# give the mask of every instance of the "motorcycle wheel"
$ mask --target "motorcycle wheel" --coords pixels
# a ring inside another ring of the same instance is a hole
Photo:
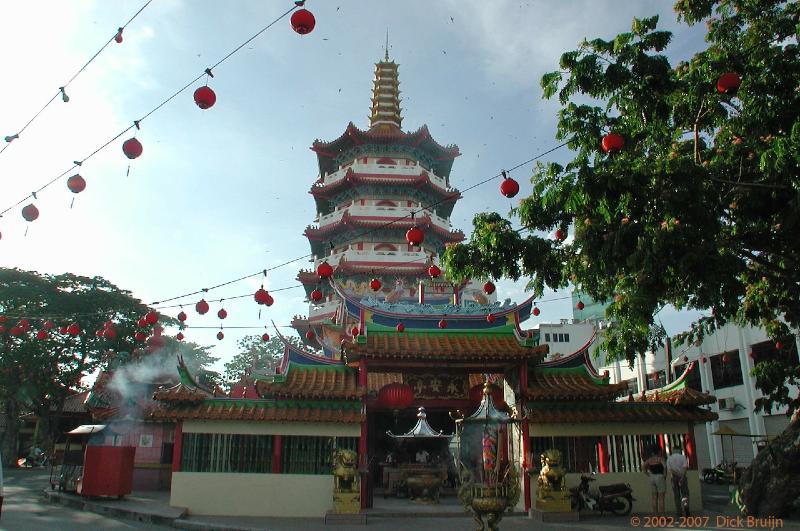
[[[631,513],[632,507],[632,503],[630,499],[626,497],[617,497],[612,500],[610,504],[610,511],[614,514],[620,516],[625,516]]]

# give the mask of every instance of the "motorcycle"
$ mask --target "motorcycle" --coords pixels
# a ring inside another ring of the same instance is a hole
[[[43,467],[48,466],[49,460],[46,454],[40,448],[34,448],[27,457],[22,457],[17,460],[17,466],[20,468],[24,468]]]
[[[595,481],[594,474],[590,475],[582,474],[580,484],[569,489],[572,494],[572,506],[580,511],[585,509],[600,511],[601,515],[605,512],[610,512],[619,516],[624,516],[631,513],[633,500],[632,490],[629,484],[620,483],[611,485],[599,486],[597,492],[589,492],[589,482]]]
[[[703,481],[708,484],[731,484],[735,483],[736,477],[736,462],[728,463],[723,462],[715,467],[703,469],[702,476]]]

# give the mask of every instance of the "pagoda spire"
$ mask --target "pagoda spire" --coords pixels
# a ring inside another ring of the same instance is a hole
[[[370,119],[370,129],[400,129],[402,122],[399,93],[398,64],[389,59],[388,29],[387,31],[384,59],[375,65],[375,77],[373,83],[372,105]]]

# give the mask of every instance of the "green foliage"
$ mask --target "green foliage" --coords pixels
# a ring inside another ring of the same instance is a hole
[[[671,40],[670,32],[657,31],[657,17],[633,21],[631,30],[610,40],[592,39],[561,56],[559,70],[542,76],[544,98],[558,97],[561,104],[557,134],[575,152],[567,165],[538,164],[532,174],[533,193],[514,212],[531,235],[522,238],[498,213],[478,214],[470,243],[448,247],[442,260],[452,277],[531,277],[530,286],[539,296],[546,287],[559,289],[571,284],[598,300],[612,300],[607,316],[614,322],[602,346],[613,357],[632,360],[652,342],[653,314],[665,305],[711,311],[711,317],[702,319],[681,339],[695,342],[727,321],[764,327],[773,338],[793,348],[789,330],[800,325],[800,65],[797,42],[800,8],[797,3],[759,0],[680,0],[675,7],[679,18],[690,24],[706,21],[708,44],[688,61],[672,66],[662,52]],[[800,405],[779,389],[797,370],[795,361],[756,368],[757,383],[779,404]],[[719,94],[716,84],[721,73],[737,72],[743,81],[736,94]],[[606,155],[600,148],[602,137],[612,131],[625,137],[623,150]],[[574,238],[563,242],[539,235],[569,228]]]
[[[282,361],[284,350],[284,344],[279,337],[272,337],[266,342],[258,335],[249,335],[240,339],[237,343],[239,351],[231,360],[224,365],[226,382],[230,385],[239,381],[246,372],[253,369],[272,374]],[[302,347],[302,343],[299,338],[291,336],[285,339],[297,347]]]

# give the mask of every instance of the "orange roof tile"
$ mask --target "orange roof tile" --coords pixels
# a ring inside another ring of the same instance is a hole
[[[162,387],[156,390],[153,395],[153,399],[161,401],[192,402],[199,402],[210,398],[209,394],[197,388],[186,385],[181,383],[171,387]]]
[[[660,393],[647,394],[643,398],[641,394],[636,400],[650,402],[666,402],[676,406],[698,406],[716,403],[716,398],[712,395],[687,387],[677,389]]]
[[[369,393],[376,393],[383,387],[392,383],[404,383],[403,375],[399,373],[388,373],[368,372],[367,376]]]
[[[628,386],[626,382],[622,382],[614,384],[599,384],[584,371],[534,370],[529,380],[527,397],[531,400],[545,401],[580,400],[612,400],[625,392]]]
[[[320,407],[313,405],[305,406],[297,404],[291,404],[283,405],[274,401],[262,400],[218,399],[186,407],[159,407],[153,410],[151,414],[153,419],[160,420],[175,420],[179,419],[202,420],[221,420],[295,422],[314,422],[359,423],[364,419],[358,408],[349,408]]]
[[[593,403],[579,404],[573,403],[566,407],[561,407],[556,404],[548,403],[546,407],[530,408],[528,417],[532,423],[548,424],[553,423],[612,422],[668,422],[672,421],[685,422],[706,422],[718,418],[717,414],[704,409],[693,407],[676,407],[665,403],[612,402],[608,403]]]
[[[364,394],[364,390],[358,388],[358,375],[356,371],[346,369],[342,367],[306,367],[290,366],[284,382],[270,382],[262,380],[256,380],[256,388],[261,396],[271,395],[276,397],[303,398],[358,398]]]

